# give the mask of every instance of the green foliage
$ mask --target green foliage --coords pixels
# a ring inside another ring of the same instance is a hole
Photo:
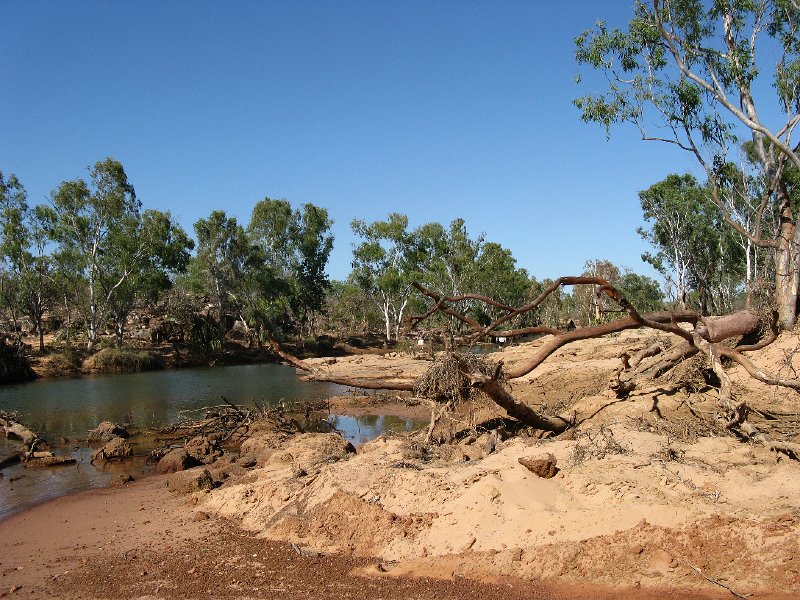
[[[95,164],[90,173],[91,185],[80,179],[63,182],[51,195],[52,208],[47,216],[51,224],[53,240],[58,244],[57,259],[63,272],[72,274],[64,279],[73,286],[74,300],[81,299],[80,289],[85,281],[86,289],[85,303],[82,307],[90,349],[97,342],[101,323],[111,314],[115,317],[118,340],[122,339],[125,318],[138,298],[151,298],[170,285],[170,274],[184,269],[193,243],[168,214],[152,210],[141,212],[141,204],[120,162],[110,158]]]
[[[92,370],[108,373],[117,373],[136,372],[161,369],[162,365],[158,357],[152,353],[128,348],[105,348],[90,357],[86,366]]]
[[[420,268],[422,253],[413,236],[408,230],[408,217],[397,213],[391,213],[385,221],[378,221],[368,224],[361,220],[354,220],[351,224],[353,231],[364,240],[353,250],[353,270],[351,277],[361,288],[373,298],[383,317],[386,339],[398,338],[400,326],[413,290],[411,283],[420,278]]]
[[[229,328],[228,315],[239,315],[242,309],[244,299],[242,285],[245,280],[248,265],[255,265],[255,260],[253,254],[255,250],[248,240],[244,230],[234,217],[228,217],[224,211],[214,210],[208,219],[199,219],[194,226],[198,244],[191,271],[197,291],[211,293],[219,309],[218,318],[221,336],[225,334]]]
[[[639,194],[644,218],[651,227],[638,229],[639,234],[655,248],[656,254],[645,253],[642,258],[663,274],[673,292],[675,301],[685,307],[691,290],[695,291],[702,312],[706,313],[711,306],[719,313],[731,308],[730,302],[743,277],[744,251],[733,229],[724,226],[722,213],[709,199],[710,191],[701,185],[690,175],[671,175]]]
[[[48,235],[48,221],[46,213],[39,207],[32,209],[28,206],[26,191],[13,174],[6,182],[0,172],[0,269],[2,276],[0,287],[0,306],[6,309],[9,320],[15,323],[19,316],[25,315],[35,324],[39,337],[40,352],[43,350],[43,315],[54,303],[57,291],[52,261],[45,251]]]
[[[23,347],[21,343],[9,343],[5,340],[0,340],[0,383],[8,383],[33,379],[35,375],[24,353]]]
[[[216,352],[222,350],[224,338],[221,333],[218,323],[210,316],[195,316],[193,320],[190,341],[190,347],[195,351],[208,356]]]
[[[325,270],[333,245],[333,236],[329,233],[333,223],[325,209],[306,203],[298,210],[293,210],[288,201],[266,198],[255,205],[247,231],[249,239],[261,253],[259,279],[253,282],[260,290],[257,301],[251,304],[251,313],[257,323],[270,324],[273,329],[277,321],[294,320],[303,330],[301,334],[310,334],[313,328],[314,316],[322,310],[325,302],[325,295],[330,286]]]
[[[641,314],[661,310],[664,308],[663,296],[659,283],[654,279],[626,270],[619,280],[617,286],[620,291],[625,297],[637,310]]]
[[[372,299],[364,289],[352,281],[332,281],[330,290],[327,295],[325,311],[328,329],[336,332],[341,335],[352,335],[380,329],[382,325],[382,317]]]
[[[785,182],[788,166],[800,170],[800,153],[791,137],[800,116],[800,4],[794,0],[731,0],[724,2],[706,0],[658,1],[638,2],[627,28],[610,30],[602,21],[576,38],[576,61],[604,74],[606,90],[574,100],[584,121],[599,123],[609,134],[612,124],[633,124],[644,140],[663,141],[690,153],[707,174],[707,185],[700,204],[714,204],[721,212],[715,216],[712,208],[704,208],[697,230],[707,229],[702,221],[714,221],[715,226],[734,229],[744,242],[747,259],[759,259],[752,246],[775,249],[774,293],[782,325],[792,327],[797,313],[797,282],[800,265],[792,233],[797,221],[794,201]],[[727,197],[730,166],[734,161],[730,157],[748,136],[752,144],[749,153],[759,172],[754,179],[762,192],[743,214]],[[686,268],[702,305],[728,297],[715,308],[730,306],[735,276],[725,266],[721,274],[702,267],[692,273]],[[726,239],[702,247],[707,254],[697,259],[708,267],[714,258],[722,258],[730,265],[734,246]],[[771,77],[775,96],[762,93],[762,77]],[[762,118],[764,114],[783,115],[785,123],[771,121],[774,129]],[[677,282],[679,300],[686,301],[685,282]],[[783,216],[776,228],[769,223],[777,213]],[[746,268],[745,278],[750,285],[753,272]],[[715,294],[707,290],[715,285],[723,285]],[[649,258],[657,265],[658,255]]]
[[[83,360],[82,354],[74,348],[67,346],[61,350],[50,354],[48,361],[50,371],[57,375],[68,373],[78,373],[81,371]]]

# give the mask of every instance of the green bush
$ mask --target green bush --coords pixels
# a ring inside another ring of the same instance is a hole
[[[162,364],[157,356],[149,352],[137,350],[129,348],[106,348],[93,355],[89,360],[87,365],[90,369],[105,372],[113,372],[117,373],[146,371],[162,368]]]
[[[217,321],[210,316],[196,316],[194,319],[190,339],[190,345],[192,349],[203,354],[208,355],[212,354],[221,350],[223,346],[223,341]]]
[[[51,354],[49,359],[50,369],[56,372],[56,374],[71,373],[76,373],[80,372],[82,365],[82,357],[80,352],[74,348],[67,346],[62,351]]]
[[[0,383],[7,383],[30,380],[36,377],[24,353],[22,343],[8,343],[4,340],[0,342]]]

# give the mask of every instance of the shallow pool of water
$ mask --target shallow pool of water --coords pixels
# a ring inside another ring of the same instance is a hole
[[[107,375],[41,380],[23,384],[0,386],[0,410],[15,413],[20,421],[52,444],[57,454],[69,454],[78,460],[74,465],[34,470],[16,466],[0,470],[0,519],[48,499],[89,488],[108,486],[114,473],[127,472],[135,477],[144,475],[147,469],[142,460],[116,465],[95,466],[91,464],[91,450],[75,440],[85,440],[88,431],[103,421],[124,422],[143,429],[167,425],[178,421],[182,411],[223,404],[222,395],[235,404],[252,406],[254,400],[261,406],[286,401],[316,400],[347,392],[349,388],[334,384],[298,380],[294,368],[272,364],[260,364],[115,375]],[[383,416],[354,417],[331,415],[328,420],[357,446],[387,430],[408,431],[414,427],[414,421],[397,417]],[[19,447],[0,437],[0,458],[12,454]],[[58,446],[59,438],[67,438],[69,443]]]

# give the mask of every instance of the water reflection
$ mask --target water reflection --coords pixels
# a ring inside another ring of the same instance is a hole
[[[293,368],[271,364],[263,364],[116,375],[91,376],[75,379],[53,379],[0,387],[0,409],[17,413],[21,421],[44,436],[53,439],[60,437],[81,438],[101,421],[127,422],[143,428],[165,425],[177,421],[179,411],[221,404],[221,395],[238,404],[246,404],[257,398],[259,404],[274,404],[283,399],[287,401],[320,399],[344,392],[347,388],[333,384],[298,380]]]
[[[422,426],[423,422],[391,415],[370,415],[355,417],[339,415],[330,415],[328,421],[335,429],[341,432],[344,437],[355,445],[362,444],[373,439],[382,433],[388,431],[399,432],[409,432]]]
[[[91,376],[73,379],[51,379],[16,385],[0,386],[0,410],[16,413],[21,421],[52,443],[57,443],[60,438],[85,439],[87,432],[103,421],[125,422],[141,428],[157,427],[177,422],[180,411],[220,404],[222,395],[235,404],[249,404],[254,398],[262,405],[281,401],[314,400],[344,393],[348,388],[330,383],[299,381],[293,368],[271,364],[263,364],[116,375]],[[78,460],[77,465],[35,470],[16,466],[0,470],[0,519],[32,505],[54,497],[89,488],[108,486],[114,471],[95,468],[90,462],[91,451],[85,448],[74,451],[68,446],[57,449],[60,454],[69,453]],[[144,465],[126,463],[122,469],[135,477],[141,475]],[[0,436],[0,457],[10,455],[16,449]]]

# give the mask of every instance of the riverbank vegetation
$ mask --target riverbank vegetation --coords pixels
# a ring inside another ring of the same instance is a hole
[[[511,250],[470,232],[462,219],[411,227],[407,216],[395,212],[372,224],[356,219],[351,226],[361,241],[353,248],[353,273],[344,281],[329,281],[325,271],[334,242],[327,210],[308,203],[295,209],[289,201],[266,198],[254,204],[250,221],[245,225],[218,209],[194,225],[194,240],[165,212],[143,208],[120,163],[110,158],[93,165],[88,178],[62,182],[45,205],[30,206],[22,183],[13,175],[0,179],[0,224],[3,230],[0,287],[2,330],[9,348],[19,348],[16,361],[29,362],[43,375],[129,370],[271,359],[270,341],[289,343],[298,353],[335,352],[373,345],[413,347],[417,336],[449,347],[470,331],[470,322],[484,327],[504,314],[504,307],[526,305],[554,283],[519,268]],[[602,259],[588,259],[580,276],[601,278],[617,289],[640,311],[694,307],[703,315],[724,313],[747,306],[769,306],[772,296],[764,283],[774,276],[775,254],[761,251],[733,229],[724,227],[724,213],[715,207],[710,189],[689,175],[671,175],[640,193],[645,225],[638,231],[654,248],[642,257],[661,273],[665,284]],[[611,320],[622,310],[592,285],[553,289],[544,301],[499,327],[495,332],[539,327],[559,329],[591,326]],[[438,311],[429,314],[423,331],[407,334],[407,318],[426,311],[424,288],[448,298],[458,297],[457,310],[466,320]],[[4,364],[5,381],[29,378],[33,371],[13,368],[10,350]],[[796,171],[787,165],[785,179],[794,195]]]
[[[779,327],[790,330],[796,321],[800,266],[796,217],[800,191],[800,155],[790,138],[799,121],[797,8],[787,2],[770,2],[705,10],[699,1],[676,7],[656,1],[652,7],[639,6],[627,30],[610,30],[602,23],[577,37],[577,62],[604,75],[608,91],[575,100],[583,119],[609,128],[620,123],[634,124],[646,140],[661,140],[692,154],[705,175],[703,182],[690,174],[671,174],[639,193],[644,223],[638,232],[654,249],[641,257],[661,274],[664,284],[598,257],[588,257],[583,273],[570,274],[600,282],[580,286],[556,285],[519,267],[512,250],[473,232],[457,214],[449,224],[425,223],[413,228],[406,215],[395,213],[371,223],[356,218],[351,225],[360,240],[353,249],[352,272],[344,281],[331,282],[325,271],[334,242],[328,210],[310,203],[299,205],[267,197],[254,203],[247,224],[219,209],[194,223],[192,238],[167,211],[145,209],[121,163],[109,157],[88,168],[88,177],[65,180],[54,187],[48,202],[30,205],[23,183],[13,175],[0,175],[0,310],[3,337],[29,357],[81,348],[83,361],[103,347],[162,347],[158,354],[182,357],[205,357],[209,363],[234,352],[266,352],[275,340],[308,350],[322,333],[335,339],[379,334],[387,345],[403,341],[408,316],[426,313],[423,330],[412,334],[448,345],[492,323],[497,338],[512,330],[559,331],[602,324],[629,310],[607,293],[607,284],[641,315],[662,309],[693,309],[702,317],[750,308],[769,329],[773,310]],[[774,73],[774,99],[786,122],[772,129],[763,123],[758,109],[771,110],[765,95],[755,93],[760,72]],[[774,66],[763,64],[755,46],[762,37],[782,49]],[[443,298],[459,298],[449,310],[426,305],[424,289]],[[507,308],[529,306],[546,291],[542,301],[505,319]]]

